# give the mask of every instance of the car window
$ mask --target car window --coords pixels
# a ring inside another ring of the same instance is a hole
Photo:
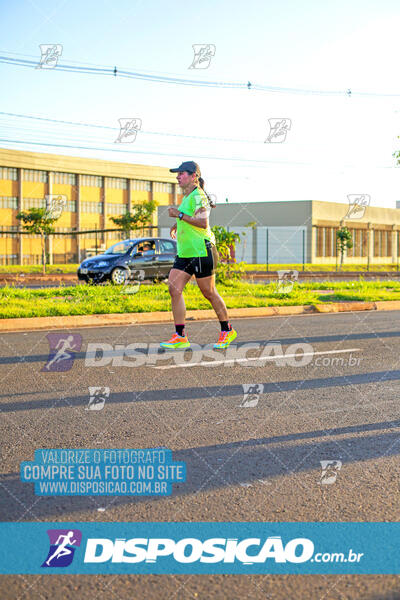
[[[125,242],[120,242],[110,247],[105,253],[106,254],[124,254],[129,251],[129,250],[132,246],[132,242],[128,241],[123,241]]]
[[[176,251],[174,243],[168,240],[159,240],[160,250],[163,253],[170,253],[174,254]]]
[[[148,256],[155,253],[156,245],[154,240],[145,240],[137,244],[137,246],[135,250],[136,253],[140,253],[144,256]]]

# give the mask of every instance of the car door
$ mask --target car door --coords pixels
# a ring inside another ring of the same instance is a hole
[[[164,239],[159,239],[157,243],[157,273],[159,277],[168,277],[169,272],[173,265],[176,257],[176,244],[172,240]]]
[[[156,277],[156,267],[157,263],[156,258],[156,245],[154,240],[149,239],[147,240],[142,240],[135,245],[131,252],[129,264],[131,272],[131,276],[135,279],[147,279]],[[144,270],[144,278],[143,273],[139,273]]]

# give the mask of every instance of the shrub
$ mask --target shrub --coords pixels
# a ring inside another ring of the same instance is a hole
[[[234,281],[241,280],[245,272],[245,262],[237,263],[225,263],[219,262],[217,266],[216,273],[216,282],[221,283],[225,285],[229,285]]]

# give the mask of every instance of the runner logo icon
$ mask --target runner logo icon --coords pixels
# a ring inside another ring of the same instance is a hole
[[[243,407],[256,407],[258,403],[260,395],[263,393],[264,388],[264,384],[242,384],[244,394],[242,403],[238,406]]]
[[[49,342],[50,350],[47,362],[41,371],[55,371],[62,372],[70,370],[73,365],[75,357],[74,353],[80,351],[82,343],[82,338],[80,334],[50,333],[46,336]]]
[[[67,567],[72,563],[76,547],[80,546],[82,538],[82,533],[80,530],[70,529],[48,529],[47,533],[49,537],[50,545],[48,554],[44,562],[41,566],[44,567]]]

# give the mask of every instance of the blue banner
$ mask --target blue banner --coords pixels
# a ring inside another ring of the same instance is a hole
[[[400,561],[398,549],[400,545],[400,523],[272,523],[258,522],[169,523],[147,522],[96,523],[92,522],[64,523],[0,523],[0,537],[2,541],[0,552],[0,574],[107,574],[112,573],[165,574],[258,574],[268,573],[285,574],[400,574]]]
[[[20,466],[20,481],[34,483],[35,494],[45,496],[103,496],[116,495],[121,496],[170,495],[172,491],[172,483],[186,481],[186,464],[182,461],[173,461],[171,450],[163,448],[143,449],[39,449],[35,451],[35,461],[23,461]]]

